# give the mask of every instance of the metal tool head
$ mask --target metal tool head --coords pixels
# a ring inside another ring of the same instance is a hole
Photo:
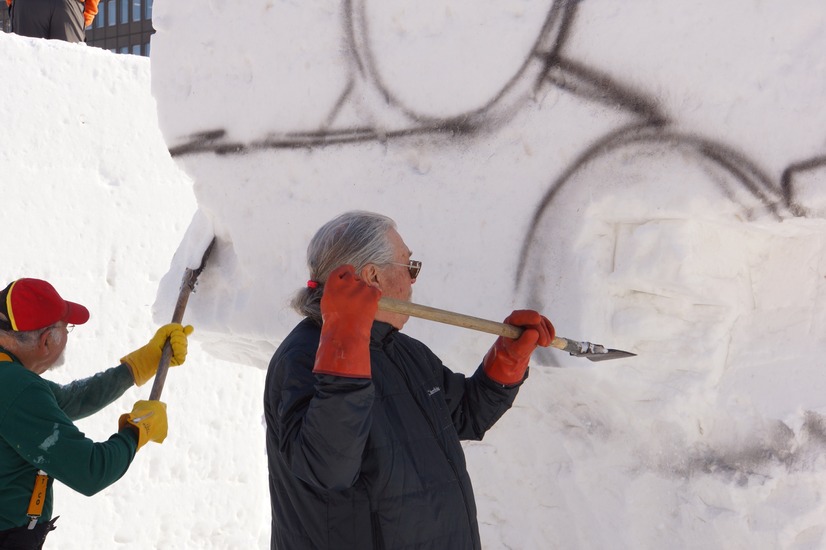
[[[610,349],[598,344],[594,344],[590,342],[576,342],[578,349],[571,349],[572,345],[566,348],[572,356],[583,357],[595,362],[636,356],[636,354],[622,350]]]
[[[187,268],[182,281],[182,285],[188,287],[191,292],[195,292],[195,288],[199,276],[206,267],[207,261],[216,244],[217,238],[213,237],[202,256],[199,266],[195,268]]]
[[[584,357],[592,361],[597,362],[601,361],[631,357],[636,356],[634,353],[613,349],[606,349],[602,352],[571,353],[571,355],[579,357]]]

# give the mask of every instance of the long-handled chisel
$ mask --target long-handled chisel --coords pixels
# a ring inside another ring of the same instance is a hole
[[[383,311],[392,312],[475,330],[514,339],[519,337],[524,330],[515,326],[412,303],[386,297],[382,297],[379,301],[379,309]],[[601,345],[559,337],[555,337],[550,345],[555,348],[568,352],[573,356],[584,357],[592,361],[601,361],[635,356],[636,354],[620,350],[606,348]]]

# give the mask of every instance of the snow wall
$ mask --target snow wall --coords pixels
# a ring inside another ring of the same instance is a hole
[[[159,303],[171,302],[182,268],[195,262],[213,233],[220,243],[191,310],[211,354],[261,369],[298,318],[286,304],[306,279],[305,246],[318,226],[346,209],[369,209],[391,216],[424,268],[414,288],[413,301],[499,321],[515,306],[539,308],[554,321],[559,334],[636,352],[636,358],[595,365],[551,351],[540,353],[515,409],[480,444],[466,446],[479,497],[483,538],[492,548],[723,547],[812,547],[823,544],[821,484],[824,399],[824,230],[826,170],[826,55],[826,11],[818,0],[786,4],[748,0],[667,3],[645,0],[403,2],[399,1],[186,3],[157,0],[152,66],[161,127],[173,156],[192,177],[199,210],[160,288]],[[470,373],[493,339],[488,336],[411,319],[404,331],[425,341],[451,368]]]
[[[120,357],[146,343],[159,324],[169,322],[174,304],[162,304],[153,318],[152,308],[161,278],[170,268],[171,259],[197,207],[190,178],[173,162],[158,128],[156,104],[150,90],[150,60],[59,41],[38,40],[0,33],[0,75],[5,86],[0,108],[0,180],[4,221],[0,275],[3,283],[25,276],[49,279],[63,296],[88,306],[91,320],[73,330],[67,346],[65,364],[44,376],[60,384],[83,378],[118,364]],[[115,484],[89,498],[58,482],[54,483],[57,530],[50,534],[46,547],[68,550],[111,549],[244,549],[269,547],[269,511],[260,391],[264,372],[225,363],[205,354],[193,338],[186,365],[170,370],[162,398],[168,405],[169,435],[162,445],[150,444],[141,449],[127,473]],[[95,415],[78,421],[77,426],[94,441],[104,441],[117,430],[118,416],[130,410],[137,399],[148,399],[152,383],[128,390],[120,399]]]

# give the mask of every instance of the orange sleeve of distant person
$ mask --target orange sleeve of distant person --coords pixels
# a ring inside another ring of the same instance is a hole
[[[85,8],[84,12],[85,26],[87,27],[91,25],[95,17],[98,12],[98,8],[99,0],[85,0]],[[10,0],[6,1],[10,3]]]
[[[10,6],[12,2],[12,0],[6,0],[7,7],[8,6]]]

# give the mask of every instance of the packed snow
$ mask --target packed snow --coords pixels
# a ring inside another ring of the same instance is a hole
[[[0,179],[4,202],[3,282],[26,276],[48,279],[65,298],[84,304],[91,312],[90,321],[71,332],[64,365],[45,376],[62,384],[114,366],[127,353],[145,344],[160,324],[171,321],[174,303],[153,307],[159,283],[196,209],[191,180],[172,162],[158,128],[155,102],[150,93],[150,60],[75,44],[31,39],[0,33],[0,73],[8,84],[0,110]],[[202,352],[197,342],[191,344],[186,365],[170,370],[161,399],[168,404],[169,436],[163,444],[144,446],[123,478],[94,497],[86,497],[59,483],[54,483],[57,529],[49,535],[46,548],[75,549],[125,549],[268,548],[269,516],[261,398],[264,371],[227,364]],[[118,417],[150,393],[151,383],[131,390],[104,411],[76,423],[92,440],[103,441],[117,430]]]
[[[261,409],[264,370],[274,348],[299,319],[286,302],[306,282],[305,247],[316,228],[343,210],[361,208],[390,215],[423,268],[412,298],[418,303],[501,321],[514,307],[537,307],[553,321],[559,335],[631,351],[636,357],[595,363],[554,350],[540,351],[515,405],[481,442],[465,444],[484,548],[824,548],[826,543],[826,376],[821,359],[826,342],[826,135],[826,11],[818,0],[785,5],[749,0],[668,5],[654,0],[557,2],[439,2],[361,1],[341,3],[239,1],[229,6],[156,0],[151,61],[85,47],[0,35],[0,71],[11,85],[0,107],[0,172],[7,205],[5,280],[27,275],[49,279],[65,297],[88,305],[93,319],[73,332],[65,367],[46,375],[60,382],[86,376],[113,364],[170,319],[183,270],[196,265],[213,234],[219,239],[184,319],[197,327],[187,364],[170,372],[163,398],[169,405],[170,435],[165,444],[144,447],[123,480],[90,499],[57,484],[55,510],[61,517],[49,543],[58,548],[268,548],[269,504]],[[454,370],[471,373],[495,337],[411,318],[404,331],[424,341]],[[80,425],[93,439],[108,438],[121,412],[150,391],[142,386]]]

